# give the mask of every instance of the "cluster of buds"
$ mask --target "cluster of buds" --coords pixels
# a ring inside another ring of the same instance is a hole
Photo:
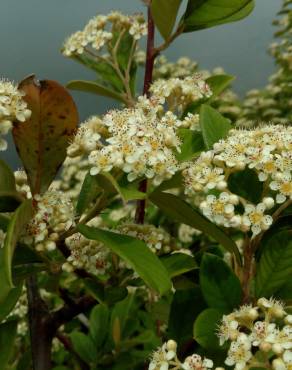
[[[4,80],[0,78],[0,151],[3,151],[7,149],[7,142],[1,136],[7,134],[11,129],[14,122],[25,122],[31,115],[31,111],[27,107],[26,103],[23,99],[24,93],[17,88],[14,84],[9,81]]]
[[[218,331],[218,337],[222,346],[227,340],[230,345],[225,364],[229,366],[234,366],[234,370],[242,370],[255,367],[268,368],[272,368],[276,370],[287,370],[291,369],[292,361],[292,316],[286,313],[282,303],[273,299],[260,298],[257,303],[258,306],[246,305],[228,315],[224,316]]]
[[[74,208],[70,199],[64,194],[57,191],[49,190],[43,196],[37,195],[34,197],[35,207],[35,212],[34,216],[28,225],[25,234],[22,238],[23,242],[27,244],[34,244],[36,249],[39,251],[53,251],[56,247],[56,241],[59,239],[60,235],[67,231],[70,227],[74,225]]]

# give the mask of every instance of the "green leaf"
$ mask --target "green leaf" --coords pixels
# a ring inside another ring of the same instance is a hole
[[[0,306],[0,322],[2,322],[14,308],[22,292],[23,285],[22,283],[17,286],[17,287],[12,289],[7,296],[5,300]]]
[[[185,273],[198,268],[198,266],[194,258],[190,256],[183,253],[174,253],[174,254],[162,258],[161,260],[164,265],[166,268],[171,278]]]
[[[263,240],[262,254],[258,263],[255,281],[255,293],[257,298],[264,297],[269,297],[273,295],[292,279],[292,267],[291,263],[292,255],[292,230],[282,230],[282,231],[273,233]]]
[[[242,291],[240,281],[223,259],[215,255],[209,254],[206,253],[203,257],[200,268],[200,284],[203,295],[210,308],[221,310],[226,313],[229,313],[240,304],[242,296]]]
[[[0,212],[13,212],[19,206],[23,199],[22,198],[16,191],[14,192],[7,191],[4,191],[0,192]]]
[[[182,289],[176,290],[172,301],[169,319],[168,328],[168,333],[169,337],[181,343],[182,343],[191,339],[193,335],[192,331],[192,327],[195,320],[199,313],[206,308],[206,304],[202,295],[201,291],[199,287],[188,289]]]
[[[184,32],[190,32],[212,27],[218,25],[237,21],[244,18],[250,14],[254,7],[254,0],[189,0],[186,11],[181,21],[184,26]]]
[[[176,157],[179,161],[186,161],[191,160],[194,156],[198,155],[201,151],[205,149],[204,141],[201,132],[191,130],[187,129],[178,129],[178,134],[182,140],[182,144],[180,148],[182,152],[177,152]]]
[[[165,268],[162,263],[156,255],[152,253],[145,243],[132,237],[96,228],[80,225],[77,230],[87,238],[93,240],[97,240],[101,242],[129,264],[133,268],[149,287],[162,294],[168,291],[171,287],[171,283],[170,278]]]
[[[90,334],[97,348],[101,348],[107,336],[107,334],[109,330],[109,311],[106,305],[100,304],[99,304],[92,309],[90,316]]]
[[[166,41],[171,34],[176,20],[178,11],[181,4],[182,0],[152,0],[151,7],[151,11],[155,24],[163,37]]]
[[[207,105],[202,104],[200,111],[200,125],[202,132],[203,138],[207,149],[211,149],[214,143],[218,142],[220,139],[224,139],[227,135],[232,126],[231,125],[229,120],[225,118],[218,112],[214,109]]]
[[[4,191],[5,193],[6,191],[11,192],[16,191],[15,177],[12,171],[9,167],[4,161],[0,160],[0,193]]]
[[[27,200],[21,204],[21,205],[16,211],[10,221],[7,231],[5,239],[3,248],[0,249],[0,279],[1,283],[0,298],[0,303],[3,303],[10,291],[14,286],[12,280],[11,268],[14,251],[18,240],[31,218],[33,213],[32,202],[31,200]]]
[[[251,169],[247,168],[242,171],[237,172],[230,175],[228,179],[228,189],[232,192],[246,199],[255,204],[259,203],[262,198],[263,187],[263,183],[259,181],[257,173]]]
[[[212,308],[208,308],[199,314],[195,322],[194,327],[194,338],[204,349],[209,350],[222,350],[222,347],[220,346],[218,338],[216,334],[219,325],[223,317],[223,313],[217,310]]]
[[[183,177],[181,171],[178,171],[169,179],[162,182],[155,190],[155,192],[159,192],[171,189],[174,189],[179,187],[182,186],[183,181]]]
[[[97,361],[97,351],[94,344],[89,336],[87,336],[83,333],[79,332],[73,332],[70,334],[70,338],[72,342],[73,346],[74,349],[77,353],[82,359],[83,361],[89,365],[94,365]]]
[[[110,325],[111,329],[110,329],[112,334],[115,329],[115,327],[118,322],[118,329],[120,332],[119,334],[123,337],[127,323],[131,318],[132,315],[134,311],[135,302],[135,298],[134,294],[128,294],[128,296],[124,299],[116,304],[113,309],[111,315],[111,321]]]
[[[0,325],[0,361],[2,369],[5,369],[8,364],[8,363],[13,352],[14,343],[16,335],[17,327],[17,321],[9,321]]]
[[[235,77],[230,75],[215,75],[206,79],[206,82],[210,88],[212,92],[212,96],[209,100],[209,102],[214,100],[217,97],[234,81]]]
[[[68,82],[66,86],[70,89],[73,90],[82,91],[92,93],[103,96],[111,98],[119,101],[124,102],[122,95],[96,82],[91,81],[77,80],[73,80],[69,82]]]
[[[61,85],[58,82],[49,80],[36,81],[34,76],[30,76],[19,84],[19,88],[26,94],[23,97],[32,113],[30,118],[24,123],[15,123],[12,132],[17,151],[20,157],[28,177],[28,182],[33,194],[40,194],[45,192],[55,177],[61,165],[65,159],[68,145],[70,141],[74,136],[79,120],[76,106],[69,92]]]
[[[10,221],[9,217],[8,217],[4,215],[0,214],[0,230],[4,231],[5,233],[6,231]]]
[[[97,178],[104,177],[111,182],[112,185],[121,197],[124,203],[125,203],[129,202],[127,201],[144,199],[146,198],[146,194],[137,190],[134,188],[122,186],[118,183],[114,177],[109,173],[102,173],[98,175],[97,176],[96,174]]]
[[[85,177],[81,188],[77,202],[76,209],[76,214],[78,215],[82,215],[87,208],[91,205],[93,201],[97,201],[96,200],[101,191],[101,189],[98,183],[97,178],[96,176],[91,176],[89,172],[88,172]]]
[[[201,231],[205,234],[210,236],[223,246],[226,250],[234,254],[239,264],[241,264],[241,256],[237,247],[234,241],[230,238],[220,229],[188,204],[178,197],[172,194],[162,192],[158,192],[154,191],[149,197],[152,202],[158,207],[169,217],[173,220],[176,220],[177,222],[186,224]]]

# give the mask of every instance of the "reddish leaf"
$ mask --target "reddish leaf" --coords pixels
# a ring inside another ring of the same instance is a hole
[[[19,84],[19,88],[25,92],[24,100],[27,102],[29,108],[32,112],[31,118],[24,123],[15,123],[13,130],[14,141],[18,152],[26,171],[31,189],[34,194],[45,192],[55,177],[58,170],[66,156],[66,149],[70,140],[73,136],[78,124],[78,114],[76,106],[72,98],[66,89],[58,83],[50,80],[36,81],[34,76],[29,76]]]

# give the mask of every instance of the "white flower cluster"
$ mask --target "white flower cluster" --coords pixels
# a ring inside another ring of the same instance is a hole
[[[63,54],[68,57],[83,54],[86,48],[89,48],[93,50],[98,51],[110,42],[115,37],[122,34],[124,32],[128,32],[135,40],[139,40],[143,36],[147,34],[147,25],[142,14],[136,14],[131,16],[127,16],[115,11],[110,13],[109,15],[98,15],[96,16],[88,22],[84,29],[73,34],[65,41],[63,49]]]
[[[167,370],[171,369],[176,370],[207,370],[213,368],[213,363],[210,359],[204,358],[197,354],[194,354],[186,358],[183,363],[178,359],[177,354],[177,343],[173,340],[169,340],[155,351],[152,355],[148,370]],[[219,367],[214,370],[219,370]]]
[[[175,241],[165,230],[160,227],[155,227],[154,225],[148,224],[141,225],[137,224],[123,224],[118,226],[116,231],[122,234],[131,236],[137,239],[144,241],[153,253],[160,254],[165,254],[177,249]]]
[[[221,346],[228,340],[230,345],[225,364],[229,366],[234,366],[234,370],[242,370],[257,367],[267,368],[267,366],[276,370],[290,370],[292,363],[292,315],[288,315],[285,311],[282,303],[273,299],[268,300],[264,298],[259,298],[256,308],[251,305],[246,305],[228,315],[224,316],[218,332]]]
[[[180,57],[177,61],[173,63],[168,61],[166,57],[163,55],[156,59],[155,63],[154,76],[153,74],[155,80],[158,79],[181,78],[183,78],[194,75],[197,71],[198,63],[193,61],[187,57]]]
[[[134,108],[129,108],[122,110],[115,110],[111,111],[104,116],[102,121],[105,128],[108,130],[110,137],[105,139],[105,144],[102,148],[97,134],[92,129],[92,127],[85,125],[81,126],[81,131],[77,133],[77,139],[73,141],[68,150],[68,155],[74,155],[86,147],[86,153],[91,148],[93,148],[88,157],[92,176],[102,172],[109,172],[114,168],[118,168],[128,174],[128,180],[131,181],[145,176],[153,180],[155,184],[159,184],[165,179],[169,178],[178,170],[178,163],[172,149],[180,150],[180,140],[176,134],[175,126],[179,121],[176,116],[170,114],[161,115],[162,107],[157,102],[141,97]]]
[[[188,225],[184,224],[180,224],[179,226],[178,233],[178,238],[181,242],[186,243],[190,243],[193,241],[194,237],[200,235],[201,233],[200,231]]]
[[[25,94],[21,91],[12,83],[3,79],[0,79],[0,151],[3,151],[7,149],[7,143],[1,136],[7,134],[11,129],[14,121],[24,122],[31,116],[31,110],[27,109],[27,105],[23,98]]]
[[[171,78],[167,80],[161,79],[156,80],[152,85],[150,89],[151,92],[156,99],[159,99],[160,104],[167,104],[169,110],[174,112],[177,111],[182,113],[189,104],[197,101],[204,98],[208,98],[212,96],[212,92],[209,87],[200,74],[195,74],[195,75],[186,77],[182,79],[178,78]]]
[[[13,317],[17,317],[18,321],[17,328],[17,334],[21,336],[23,336],[27,335],[28,329],[27,319],[28,307],[27,294],[26,287],[24,286],[21,294],[14,308],[13,309],[7,317],[8,320]]]
[[[204,215],[217,224],[225,226],[238,228],[245,232],[250,230],[256,235],[270,227],[273,221],[272,217],[265,213],[277,204],[283,203],[288,199],[292,199],[292,182],[291,178],[292,162],[291,148],[292,138],[292,127],[267,125],[251,130],[235,129],[230,131],[230,135],[225,140],[221,140],[213,146],[212,150],[202,153],[198,159],[184,170],[185,186],[185,192],[189,197],[205,194],[205,198],[200,203],[200,207]],[[228,187],[228,179],[231,174],[245,170],[249,169],[255,172],[265,191],[261,202],[257,204],[251,204],[248,200],[231,193]],[[236,208],[238,204],[242,205],[244,211],[240,213]]]
[[[43,196],[37,195],[33,198],[36,205],[36,210],[33,218],[27,226],[26,233],[23,237],[23,242],[27,244],[31,244],[33,243],[38,251],[53,251],[56,247],[56,242],[61,234],[68,230],[72,226],[74,225],[74,210],[73,205],[69,198],[63,193],[57,191],[49,190]]]

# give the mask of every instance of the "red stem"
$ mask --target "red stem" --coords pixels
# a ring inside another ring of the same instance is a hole
[[[146,62],[144,79],[144,83],[143,94],[149,97],[149,91],[152,81],[153,77],[153,73],[154,63],[156,56],[154,45],[155,33],[155,26],[153,18],[151,12],[150,3],[148,6],[148,26],[147,47]],[[144,223],[145,216],[145,212],[146,200],[139,200],[137,203],[135,218],[136,223],[140,224]],[[147,179],[145,179],[140,182],[139,187],[139,191],[146,193],[147,191]]]

